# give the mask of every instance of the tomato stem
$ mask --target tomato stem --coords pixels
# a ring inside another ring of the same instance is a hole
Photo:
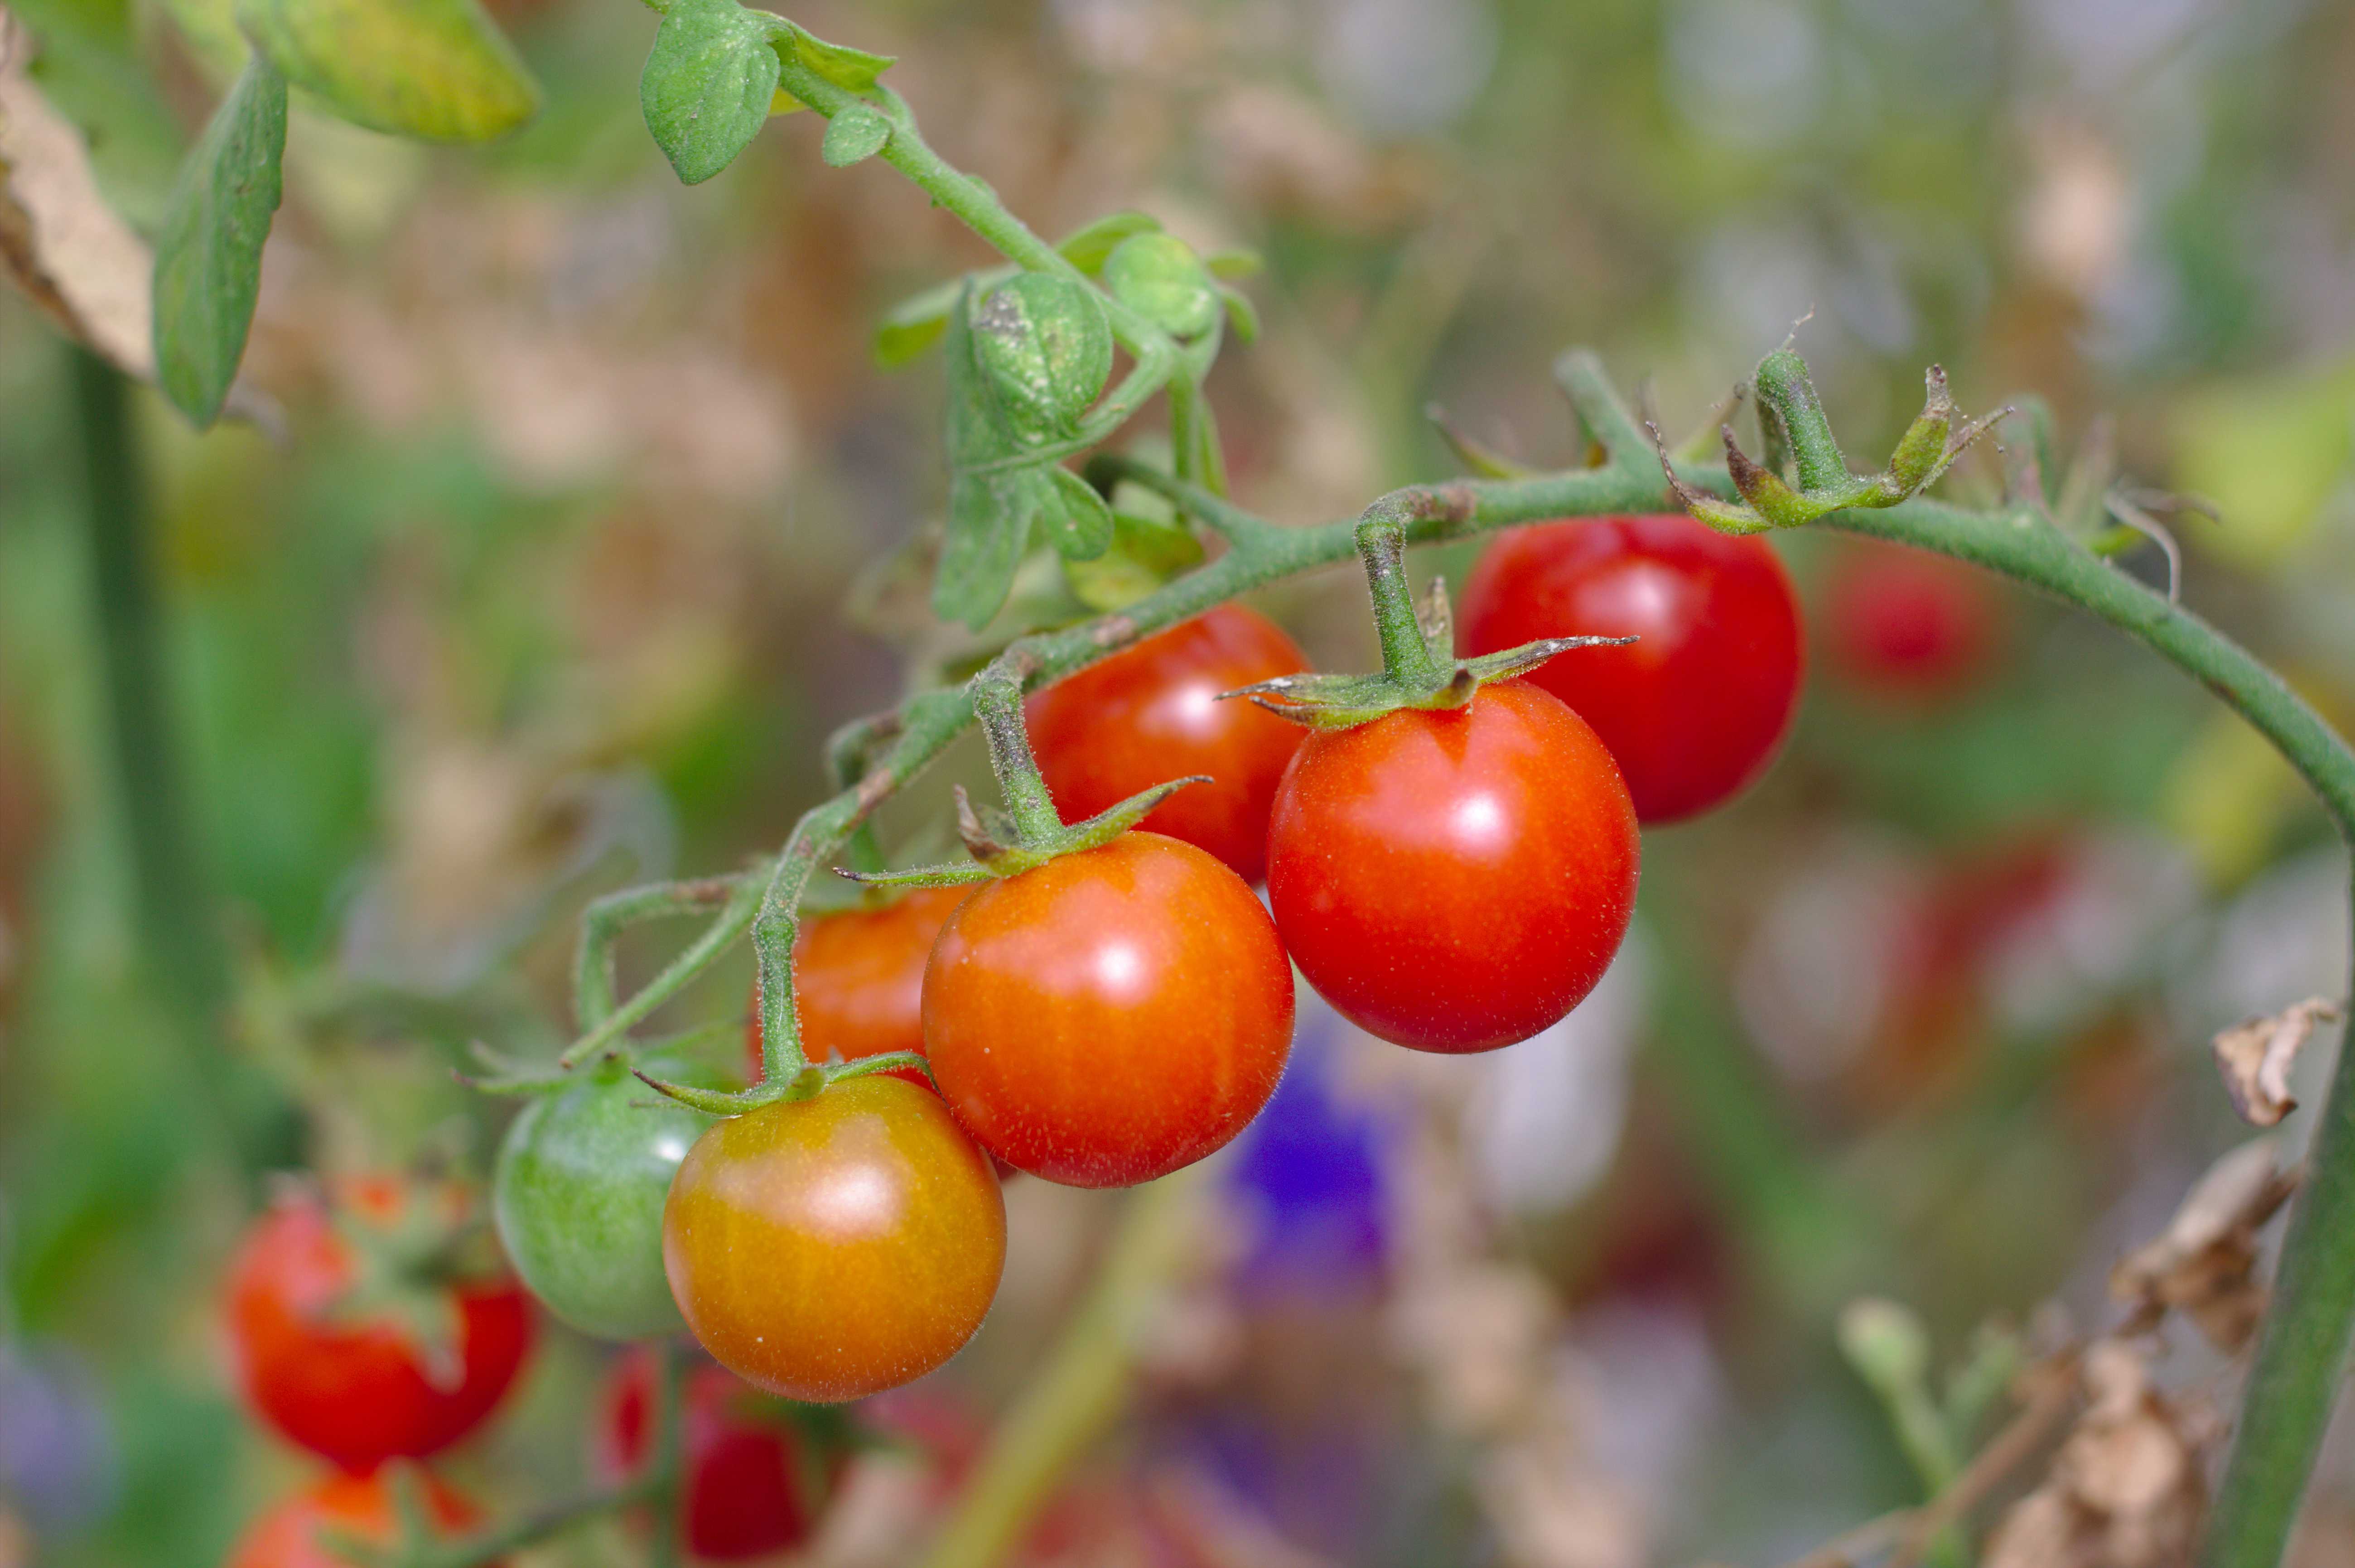
[[[1444,685],[1452,673],[1433,652],[1415,609],[1404,562],[1405,528],[1412,504],[1397,495],[1383,498],[1367,510],[1355,528],[1355,546],[1365,569],[1382,653],[1385,679],[1403,691],[1423,692]]]
[[[1060,838],[1064,826],[1039,768],[1028,736],[1022,701],[1025,680],[1035,665],[1027,654],[1011,650],[971,678],[970,686],[975,714],[985,734],[993,772],[997,779],[1018,841],[1012,847],[1043,849]]]

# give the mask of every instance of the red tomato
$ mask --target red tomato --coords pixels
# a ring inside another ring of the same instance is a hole
[[[971,891],[967,886],[915,889],[882,908],[822,915],[804,921],[794,948],[794,992],[805,1053],[810,1061],[823,1064],[834,1054],[847,1061],[896,1052],[923,1052],[921,991],[925,964],[943,923]],[[756,981],[745,1041],[750,1080],[757,1084],[764,1076]],[[929,1088],[921,1073],[892,1074]]]
[[[1305,656],[1282,630],[1251,610],[1227,604],[1135,644],[1028,698],[1025,716],[1038,762],[1059,810],[1068,821],[1090,817],[1156,784],[1199,774],[1212,779],[1180,790],[1146,817],[1140,826],[1206,850],[1249,881],[1263,874],[1266,823],[1276,784],[1303,736],[1299,727],[1245,701],[1218,702],[1220,693],[1307,669]]]
[[[1791,727],[1805,662],[1803,623],[1792,585],[1775,552],[1763,538],[1727,536],[1684,514],[1563,520],[1505,534],[1487,550],[1466,582],[1459,625],[1465,652],[1482,655],[1550,636],[1636,636],[1629,647],[1573,649],[1525,678],[1561,699],[1586,720],[1614,758],[1643,823],[1672,822],[1717,806],[1753,781],[1768,766]]]
[[[1272,921],[1242,879],[1201,849],[1154,833],[1137,832],[982,887],[950,917],[926,971],[923,1007],[928,1052],[943,1097],[981,1145],[1016,1168],[1070,1186],[1113,1187],[1146,1181],[1199,1160],[1230,1141],[1267,1103],[1289,1054],[1294,1002],[1291,971]]]
[[[415,1282],[457,1326],[441,1358],[397,1317],[346,1299],[364,1272],[349,1235],[383,1237],[423,1204],[453,1209],[464,1202],[455,1189],[422,1188],[378,1178],[342,1189],[335,1213],[310,1195],[283,1198],[250,1227],[230,1268],[227,1323],[237,1374],[250,1402],[286,1437],[353,1472],[367,1472],[389,1458],[427,1457],[457,1442],[487,1417],[514,1381],[531,1342],[533,1325],[528,1295],[512,1277],[453,1283]]]
[[[1987,579],[1969,566],[1934,554],[1877,541],[1853,541],[1826,586],[1827,624],[1836,663],[1853,683],[1887,696],[1933,703],[1955,695],[1986,672],[1996,648],[1998,613]]]
[[[695,1336],[721,1364],[761,1389],[790,1398],[824,1404],[854,1399],[906,1383],[944,1362],[977,1329],[996,1290],[1005,1252],[1003,1196],[989,1163],[932,1091],[881,1075],[847,1080],[805,1101],[781,1101],[712,1126],[689,1150],[673,1182],[664,1218],[664,1262],[674,1297]]]
[[[275,1506],[248,1527],[227,1559],[228,1568],[349,1568],[348,1559],[331,1551],[320,1537],[322,1528],[390,1546],[397,1542],[397,1514],[387,1477],[380,1471],[365,1476],[331,1475]],[[458,1534],[478,1523],[481,1514],[470,1502],[431,1475],[421,1475],[421,1490],[433,1522],[446,1534]]]
[[[842,1455],[818,1455],[773,1401],[715,1365],[690,1368],[684,1382],[681,1414],[682,1490],[679,1504],[687,1548],[698,1560],[738,1563],[785,1552],[807,1539],[842,1468]],[[623,1480],[644,1462],[653,1431],[653,1368],[644,1352],[632,1352],[617,1361],[606,1395],[597,1466],[612,1482]]]
[[[1269,891],[1277,927],[1305,979],[1339,1011],[1375,1035],[1418,1049],[1453,1053],[1487,1050],[1524,1039],[1566,1014],[1597,982],[1622,942],[1632,913],[1640,866],[1636,814],[1609,752],[1579,715],[1538,688],[1513,681],[1484,688],[1464,709],[1396,711],[1359,728],[1313,733],[1287,772],[1271,823]]]

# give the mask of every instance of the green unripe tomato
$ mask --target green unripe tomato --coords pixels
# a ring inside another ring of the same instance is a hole
[[[584,1082],[535,1100],[511,1124],[498,1156],[493,1195],[496,1227],[512,1265],[526,1285],[556,1316],[587,1334],[613,1340],[638,1339],[683,1328],[665,1275],[660,1240],[665,1202],[677,1164],[713,1118],[658,1095],[626,1073]],[[698,1063],[666,1061],[640,1064],[650,1076],[709,1087],[727,1086],[713,1070]]]

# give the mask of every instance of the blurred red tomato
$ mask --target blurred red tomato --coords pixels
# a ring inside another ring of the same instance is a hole
[[[229,1553],[226,1568],[349,1568],[349,1559],[329,1549],[321,1532],[340,1531],[369,1542],[396,1543],[396,1510],[386,1473],[380,1470],[368,1476],[332,1475],[280,1503],[251,1523]],[[482,1515],[468,1500],[429,1474],[419,1478],[427,1512],[443,1533],[454,1535],[474,1525]]]
[[[680,1515],[689,1552],[714,1563],[740,1562],[785,1552],[808,1539],[844,1467],[844,1454],[817,1451],[776,1399],[763,1394],[716,1365],[706,1363],[689,1369],[682,1390]],[[651,1358],[641,1350],[618,1360],[606,1392],[596,1456],[598,1467],[611,1480],[624,1478],[645,1462],[652,1435],[654,1380]]]
[[[1852,541],[1827,582],[1824,625],[1834,664],[1849,682],[1875,694],[1922,703],[1949,699],[1965,691],[1989,670],[1998,642],[1999,614],[1993,585],[1977,570],[1950,558],[1879,541]]]

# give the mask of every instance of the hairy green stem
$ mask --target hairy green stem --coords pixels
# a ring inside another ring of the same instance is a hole
[[[1443,686],[1451,673],[1433,653],[1415,611],[1404,563],[1405,524],[1419,508],[1412,492],[1379,500],[1356,524],[1354,543],[1365,570],[1383,660],[1385,679],[1397,687],[1418,693]]]
[[[1060,835],[1063,824],[1039,768],[1028,737],[1023,707],[1023,688],[1029,661],[1012,652],[975,673],[970,683],[976,717],[986,736],[992,769],[1023,846],[1045,846]]]

